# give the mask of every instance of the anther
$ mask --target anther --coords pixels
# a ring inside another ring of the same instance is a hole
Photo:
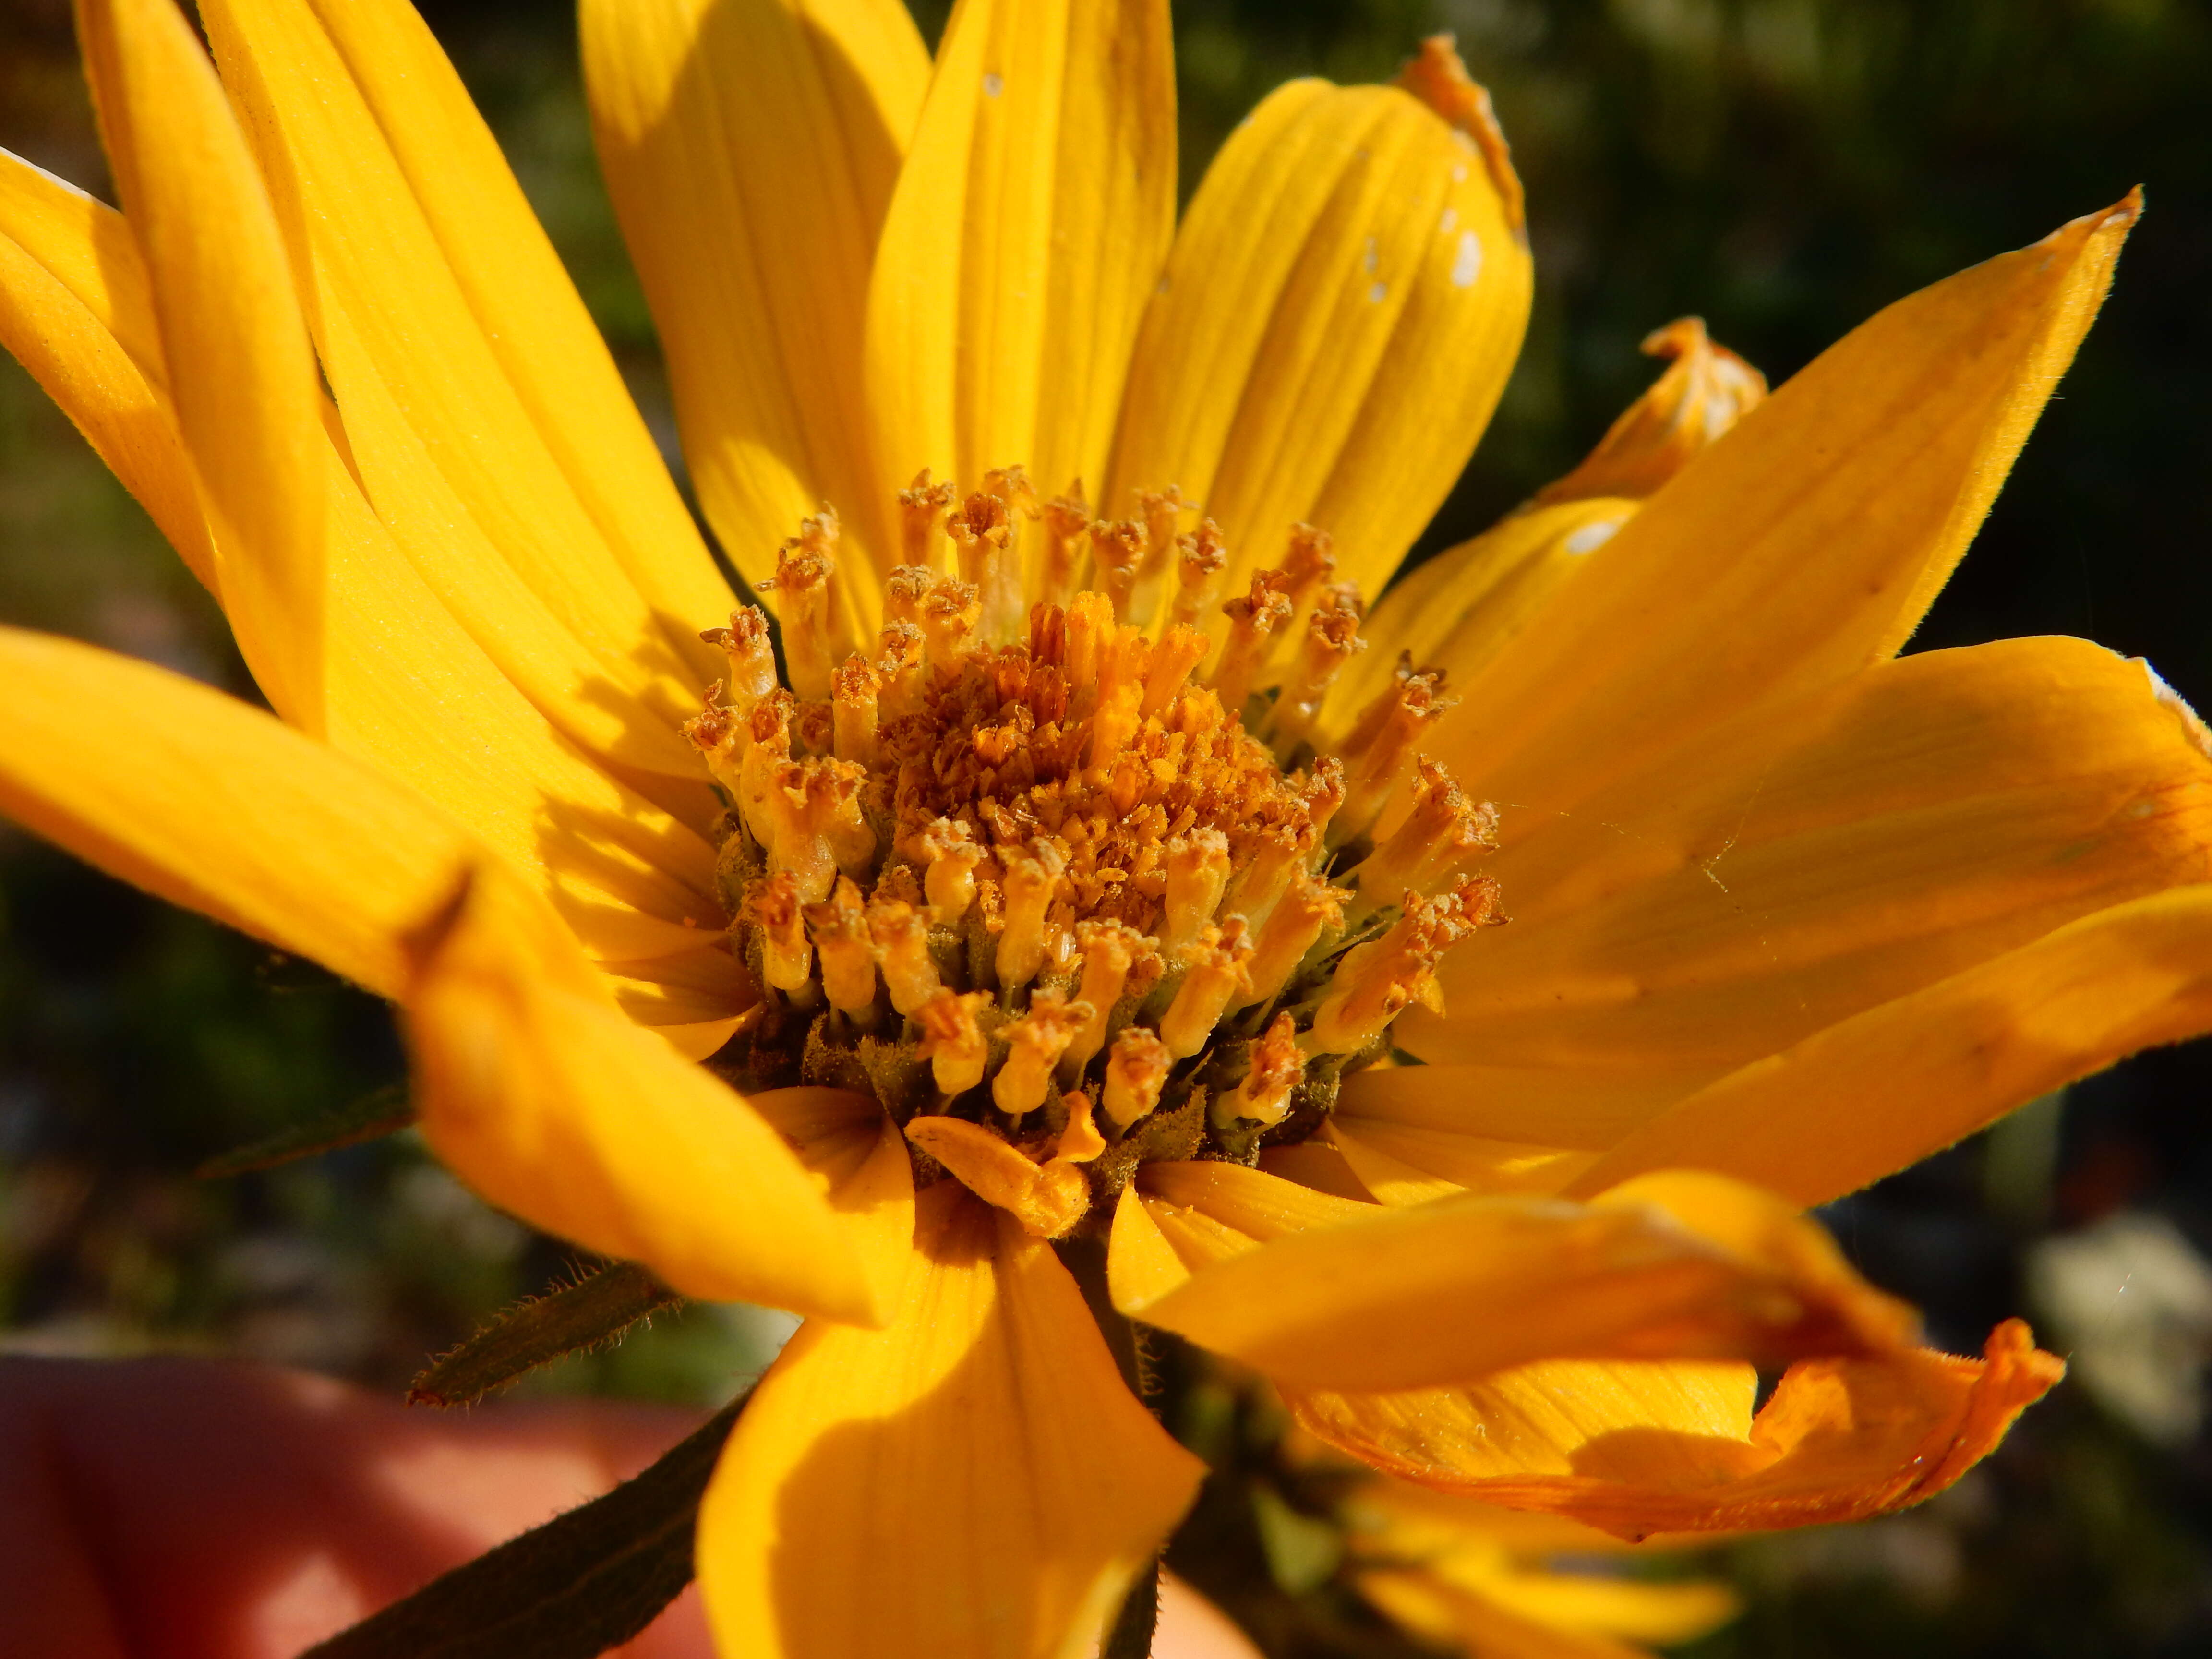
[[[1304,1075],[1304,1058],[1298,1043],[1294,1017],[1286,1012],[1278,1014],[1250,1050],[1248,1073],[1237,1087],[1216,1099],[1211,1110],[1217,1127],[1225,1128],[1236,1119],[1255,1121],[1272,1127],[1289,1115],[1291,1094]]]
[[[1171,705],[1211,649],[1210,642],[1200,630],[1179,622],[1170,626],[1152,654],[1139,711],[1146,716],[1157,715]]]
[[[1330,827],[1329,845],[1338,848],[1371,828],[1426,730],[1456,701],[1440,693],[1441,675],[1418,672],[1393,685],[1381,698],[1382,717],[1364,745],[1346,750],[1346,803]]]
[[[1169,1051],[1158,1035],[1148,1028],[1133,1024],[1124,1027],[1114,1042],[1102,1093],[1102,1107],[1119,1133],[1157,1107],[1171,1065]]]
[[[1137,495],[1143,523],[1145,545],[1134,600],[1136,614],[1126,619],[1149,623],[1157,607],[1158,594],[1178,550],[1181,513],[1199,504],[1184,497],[1177,486],[1171,484],[1162,489],[1140,489]]]
[[[1210,679],[1225,709],[1239,716],[1270,653],[1273,633],[1290,620],[1292,610],[1291,601],[1269,586],[1264,576],[1255,576],[1248,594],[1228,602],[1223,608],[1230,621],[1230,631]]]
[[[1087,1002],[1068,1002],[1057,992],[1040,990],[1032,999],[1028,1011],[1000,1029],[1010,1049],[992,1085],[993,1100],[1000,1110],[1017,1118],[1042,1103],[1052,1089],[1052,1073],[1075,1033],[1089,1022],[1094,1011]]]
[[[982,611],[979,589],[969,581],[949,577],[937,577],[921,602],[918,618],[925,637],[925,660],[931,667],[955,667],[969,635],[975,629]]]
[[[920,624],[922,603],[939,574],[925,564],[909,563],[896,568],[884,580],[884,609],[887,623],[900,622]]]
[[[864,1030],[875,1024],[876,969],[860,889],[850,877],[840,876],[828,901],[804,907],[803,914],[819,955],[823,987],[831,1006],[847,1015]]]
[[[911,836],[911,855],[926,866],[925,890],[939,926],[953,926],[963,917],[976,895],[975,868],[984,854],[964,822],[940,817],[933,819]]]
[[[1065,605],[1070,599],[1086,554],[1091,517],[1079,478],[1061,495],[1044,503],[1042,514],[1045,538],[1042,564],[1040,597],[1046,605]]]
[[[763,973],[769,985],[779,990],[792,994],[810,984],[812,950],[805,930],[796,885],[788,872],[780,872],[753,885],[746,898],[747,909],[759,929],[763,945]]]
[[[883,678],[878,697],[878,719],[880,725],[921,711],[925,687],[925,635],[915,623],[902,620],[887,621],[879,635],[878,670]]]
[[[1063,1082],[1072,1083],[1104,1046],[1109,1016],[1127,987],[1132,967],[1143,957],[1158,955],[1151,939],[1116,920],[1079,923],[1075,936],[1084,964],[1077,996],[1094,1010],[1091,1019],[1072,1040],[1061,1060],[1060,1073]]]
[[[1124,621],[1135,621],[1134,594],[1145,562],[1146,548],[1144,526],[1139,523],[1125,521],[1095,521],[1090,527],[1091,545],[1098,586],[1110,603],[1115,617]]]
[[[989,493],[976,493],[946,520],[946,528],[957,551],[961,578],[974,586],[980,599],[976,628],[981,639],[994,645],[1014,639],[1023,615],[1020,569],[1013,547],[1015,532],[1006,501]]]
[[[1237,871],[1220,908],[1243,917],[1254,930],[1261,929],[1291,879],[1293,871],[1307,865],[1319,838],[1309,829],[1273,826],[1260,832],[1249,861]]]
[[[1200,829],[1167,843],[1164,912],[1158,935],[1163,950],[1170,955],[1198,939],[1218,908],[1231,868],[1227,836],[1218,830]]]
[[[724,679],[722,704],[739,717],[748,714],[757,701],[776,687],[777,678],[766,614],[758,607],[747,605],[732,612],[727,628],[707,630],[700,635],[703,641],[720,647],[728,659],[728,672]]]
[[[1027,984],[1042,967],[1046,954],[1045,917],[1066,865],[1065,854],[1049,841],[1041,841],[1034,845],[1032,856],[1013,860],[1008,866],[1003,884],[1006,909],[995,956],[994,969],[1002,992],[1011,993]]]
[[[1293,872],[1289,886],[1261,929],[1248,968],[1249,986],[1235,1006],[1268,1001],[1281,994],[1302,961],[1328,931],[1340,927],[1343,904],[1349,895],[1301,869]]]
[[[1289,634],[1279,637],[1298,637],[1334,571],[1330,533],[1305,523],[1294,524],[1282,567],[1269,574],[1270,584],[1292,602],[1294,613]],[[1346,585],[1356,597],[1356,585]]]
[[[811,702],[830,696],[830,577],[837,568],[825,551],[802,540],[786,542],[776,557],[775,580],[761,583],[761,590],[775,593],[776,614],[783,622],[783,659],[791,670],[791,689]]]
[[[914,906],[903,900],[886,897],[880,889],[869,900],[866,915],[869,935],[875,958],[881,970],[894,1008],[902,1016],[910,1016],[940,988],[940,979],[927,949],[927,922]]]
[[[898,492],[902,564],[935,570],[944,568],[942,522],[957,492],[952,482],[933,483],[929,468],[923,468],[908,489]]]
[[[1184,977],[1158,1030],[1162,1040],[1173,1059],[1182,1060],[1203,1050],[1231,998],[1250,988],[1248,964],[1254,951],[1241,918],[1231,918],[1224,927],[1206,927],[1196,942],[1183,950]]]
[[[1355,920],[1389,902],[1389,896],[1407,889],[1425,893],[1455,876],[1476,854],[1496,847],[1497,813],[1491,805],[1470,801],[1440,764],[1425,757],[1414,757],[1413,809],[1401,827],[1350,874],[1358,884],[1359,895],[1349,914]]]
[[[1064,673],[1070,690],[1069,715],[1078,721],[1089,716],[1096,707],[1106,652],[1115,637],[1117,626],[1112,605],[1105,596],[1093,590],[1079,593],[1066,609],[1064,627]]]
[[[936,1087],[945,1097],[957,1096],[981,1083],[988,1060],[988,1043],[979,1024],[978,1013],[991,1000],[988,992],[955,993],[941,988],[919,1005],[913,1016],[923,1032],[915,1051],[917,1057],[930,1060]]]
[[[1358,633],[1360,617],[1356,589],[1347,586],[1325,589],[1308,617],[1272,713],[1272,732],[1279,750],[1286,750],[1301,742],[1312,742],[1320,713],[1334,680],[1352,656],[1367,647]]]
[[[1170,610],[1170,623],[1194,628],[1203,625],[1201,621],[1214,601],[1221,573],[1228,560],[1219,526],[1210,518],[1202,518],[1194,534],[1180,538],[1176,593]]]
[[[774,800],[779,769],[790,764],[790,726],[797,700],[780,686],[758,701],[747,721],[748,735],[742,753],[735,792],[741,816],[755,840],[773,854],[782,821]]]
[[[1403,896],[1403,915],[1383,937],[1349,951],[1336,969],[1330,994],[1321,1002],[1304,1044],[1310,1054],[1356,1053],[1375,1040],[1405,1008],[1417,1000],[1433,1009],[1441,1002],[1431,970],[1444,951],[1474,928],[1500,920],[1497,884],[1484,878],[1470,878],[1451,894],[1431,901],[1410,891]]]
[[[833,673],[832,695],[834,708],[834,752],[838,759],[871,768],[876,763],[878,701],[885,676],[855,652]]]

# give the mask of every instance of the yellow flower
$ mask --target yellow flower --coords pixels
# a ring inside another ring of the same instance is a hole
[[[123,215],[18,162],[0,168],[0,338],[38,374],[218,597],[276,716],[73,643],[6,632],[0,806],[109,870],[302,954],[404,1004],[428,1140],[487,1199],[696,1296],[765,1300],[810,1315],[732,1433],[698,1534],[708,1609],[731,1653],[1054,1655],[1079,1648],[1188,1503],[1200,1472],[1129,1395],[1062,1255],[1100,1248],[1119,1309],[1267,1371],[1316,1435],[1427,1483],[1639,1533],[1828,1520],[1909,1503],[1955,1478],[2057,1374],[2015,1323],[1977,1362],[1932,1354],[1799,1212],[1905,1164],[2071,1077],[2212,1024],[2205,734],[2143,666],[2065,639],[1896,656],[1966,544],[2102,295],[2133,201],[1893,305],[1762,403],[1757,375],[1680,325],[1674,369],[1572,478],[1373,601],[1473,449],[1518,346],[1530,284],[1517,186],[1480,89],[1433,44],[1396,88],[1287,85],[1230,138],[1179,227],[1165,1],[963,0],[933,68],[896,0],[588,0],[583,39],[602,155],[668,350],[691,474],[732,562],[776,607],[781,649],[717,572],[569,283],[453,72],[403,0],[202,0],[221,81],[170,0],[83,0],[82,29]],[[1754,1419],[1755,1364],[1793,1367]]]
[[[1411,1633],[1448,1650],[1517,1659],[1650,1659],[1646,1644],[1668,1645],[1693,1640],[1727,1622],[1737,1611],[1734,1594],[1713,1581],[1641,1578],[1604,1569],[1647,1552],[1559,1517],[1515,1512],[1438,1495],[1395,1481],[1372,1481],[1359,1487],[1347,1501],[1353,1583],[1365,1597]]]

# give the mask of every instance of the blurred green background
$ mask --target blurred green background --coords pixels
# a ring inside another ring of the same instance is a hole
[[[1176,12],[1187,185],[1235,119],[1287,76],[1384,78],[1425,32],[1449,27],[1496,101],[1528,188],[1540,289],[1528,345],[1495,426],[1425,546],[1457,541],[1569,466],[1654,373],[1634,344],[1653,325],[1692,312],[1778,381],[1884,302],[2147,185],[2150,204],[2102,317],[1920,645],[2037,632],[2081,633],[2149,659],[2194,703],[2212,707],[2212,454],[2203,410],[2212,398],[2212,6],[2197,0],[1192,0]],[[66,1354],[189,1349],[307,1364],[391,1389],[499,1305],[563,1272],[567,1253],[476,1203],[404,1138],[224,1182],[191,1177],[200,1159],[394,1081],[401,1061],[386,1012],[319,972],[158,905],[0,823],[0,1347]],[[2212,1060],[2200,1045],[2143,1057],[1832,1211],[1831,1224],[1872,1278],[1926,1306],[1938,1341],[1971,1350],[1996,1318],[2023,1312],[2075,1360],[2074,1376],[1983,1469],[1935,1504],[1884,1522],[1731,1546],[1717,1560],[1749,1598],[1745,1619],[1694,1650],[1717,1656],[2197,1654],[2212,1650],[2212,1443],[2203,1431],[2203,1372],[2212,1339],[2212,1139],[2203,1123]],[[212,605],[63,418],[13,363],[0,358],[0,620],[91,639],[252,695]],[[592,162],[567,7],[557,0],[433,0],[424,9],[457,58],[672,456],[672,434],[655,342]],[[1176,1560],[1280,1654],[1405,1653],[1255,1512],[1234,1427],[1213,1426],[1221,1480]],[[106,187],[62,0],[0,0],[0,143],[99,192]],[[783,1328],[773,1316],[696,1308],[610,1352],[567,1363],[525,1386],[708,1401],[765,1358]]]

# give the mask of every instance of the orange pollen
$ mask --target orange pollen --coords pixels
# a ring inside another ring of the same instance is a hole
[[[1100,1224],[1137,1165],[1151,1158],[1255,1158],[1261,1146],[1301,1140],[1327,1116],[1342,1073],[1389,1054],[1390,1022],[1413,1003],[1436,1004],[1434,967],[1445,951],[1500,915],[1495,884],[1469,872],[1495,844],[1495,816],[1421,751],[1451,704],[1438,676],[1406,661],[1366,708],[1340,707],[1338,672],[1364,645],[1357,590],[1336,584],[1327,533],[1302,525],[1267,568],[1172,487],[1106,504],[1128,517],[1097,519],[1079,483],[1046,501],[1019,467],[1001,468],[966,495],[924,472],[897,498],[896,568],[849,580],[836,515],[825,510],[781,550],[770,593],[778,618],[750,605],[702,637],[728,664],[684,730],[728,805],[716,832],[729,945],[757,984],[760,1012],[710,1064],[744,1089],[812,1084],[872,1092],[905,1131],[921,1179],[957,1178],[1045,1235]],[[865,608],[881,616],[872,647],[857,643]]]

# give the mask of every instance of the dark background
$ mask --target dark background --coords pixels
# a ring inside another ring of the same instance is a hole
[[[2147,656],[2193,703],[2212,707],[2212,467],[2203,405],[2212,394],[2212,4],[2187,0],[1197,0],[1177,8],[1186,184],[1249,105],[1291,74],[1384,78],[1425,32],[1449,27],[1495,99],[1528,188],[1540,290],[1528,348],[1492,430],[1423,549],[1463,538],[1570,465],[1654,373],[1634,346],[1650,327],[1691,312],[1778,381],[1889,300],[2147,185],[2149,204],[2101,318],[1918,646],[2064,631]],[[0,823],[0,1346],[74,1354],[185,1348],[301,1363],[392,1388],[491,1309],[562,1270],[562,1251],[477,1205],[404,1138],[227,1182],[193,1180],[199,1159],[392,1082],[401,1063],[385,1011],[319,974],[124,889]],[[1979,1474],[1935,1505],[1886,1522],[1729,1547],[1717,1559],[1750,1598],[1746,1619],[1696,1650],[1717,1654],[2192,1654],[2212,1651],[2212,1454],[2196,1422],[2212,1332],[2212,1183],[2203,1048],[2146,1055],[1832,1212],[1831,1222],[1871,1277],[1926,1306],[1936,1340],[1969,1350],[1997,1317],[2022,1312],[2076,1359],[2075,1374]],[[0,359],[0,620],[88,638],[251,692],[212,605],[27,376]],[[659,430],[670,435],[658,349],[592,168],[567,9],[556,0],[437,0],[425,8],[480,98]],[[0,0],[0,143],[95,191],[106,187],[61,0]],[[1283,1653],[1389,1651],[1238,1518],[1231,1492],[1183,1562]],[[528,1387],[710,1400],[770,1351],[773,1316],[697,1309],[614,1352],[560,1366]]]

